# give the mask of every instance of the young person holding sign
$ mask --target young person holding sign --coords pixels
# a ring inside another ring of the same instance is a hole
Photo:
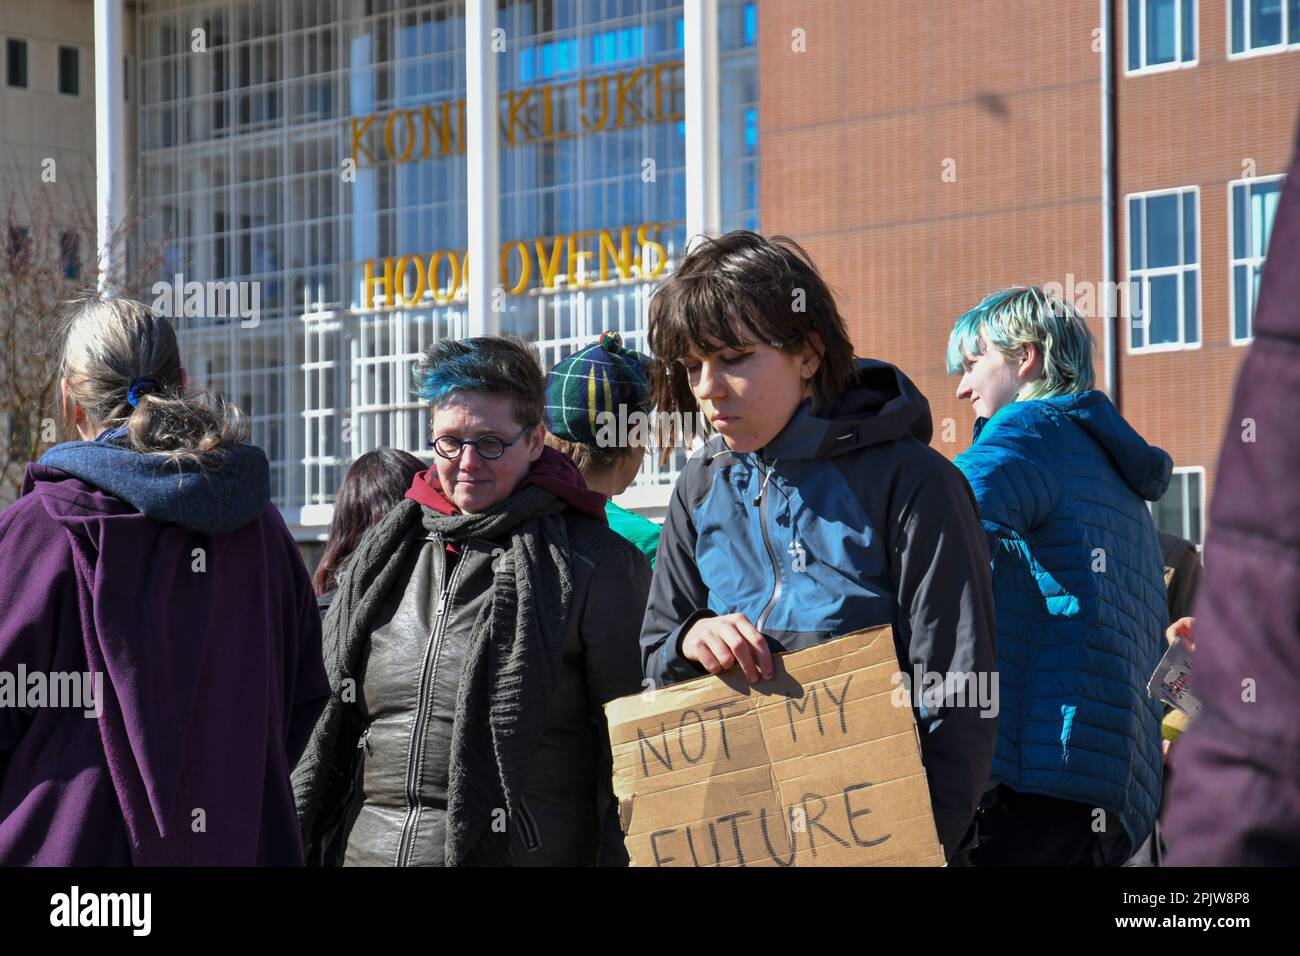
[[[900,370],[883,362],[856,358],[834,298],[804,251],[793,241],[741,231],[702,241],[650,303],[649,341],[657,359],[652,381],[660,411],[689,417],[702,407],[717,433],[689,460],[674,489],[659,548],[641,640],[646,675],[660,686],[739,666],[751,683],[773,676],[772,654],[807,647],[859,629],[890,623],[894,628],[897,658],[912,693],[939,837],[949,857],[958,849],[987,781],[996,732],[995,710],[946,706],[943,693],[922,696],[911,675],[976,675],[994,671],[994,619],[987,551],[970,489],[957,469],[927,444],[932,432],[928,402]]]

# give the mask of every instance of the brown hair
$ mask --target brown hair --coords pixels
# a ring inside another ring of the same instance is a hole
[[[637,452],[637,448],[622,446],[601,447],[574,442],[561,438],[548,431],[545,434],[545,444],[567,455],[585,476],[592,472],[600,473],[618,466],[628,456]]]
[[[384,518],[403,498],[415,475],[428,468],[421,460],[404,451],[390,448],[382,448],[362,454],[350,466],[338,490],[325,550],[313,576],[313,585],[318,597],[336,588],[338,575],[343,571],[365,532]]]
[[[853,347],[834,297],[804,249],[784,235],[768,238],[740,229],[716,238],[701,237],[695,249],[687,255],[668,282],[651,298],[648,337],[655,360],[651,373],[652,396],[661,411],[694,415],[699,408],[678,360],[692,351],[705,355],[725,347],[741,348],[746,335],[795,355],[811,344],[822,358],[812,381],[815,396],[822,401],[832,401],[844,392],[853,374]]]

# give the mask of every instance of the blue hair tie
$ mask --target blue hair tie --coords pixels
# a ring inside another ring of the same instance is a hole
[[[156,379],[145,377],[134,379],[130,384],[127,395],[128,404],[133,408],[137,407],[140,398],[144,395],[154,392],[159,388]]]

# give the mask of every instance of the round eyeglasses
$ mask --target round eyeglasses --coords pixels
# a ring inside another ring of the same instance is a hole
[[[494,435],[487,435],[475,440],[464,440],[454,435],[441,435],[428,444],[442,457],[451,460],[459,459],[465,446],[474,446],[476,453],[485,459],[494,460],[499,458],[533,426],[527,426],[508,442]]]

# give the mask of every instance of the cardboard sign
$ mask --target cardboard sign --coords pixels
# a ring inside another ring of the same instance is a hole
[[[768,866],[943,865],[911,705],[899,702],[896,659],[890,627],[886,626],[847,635],[811,648],[775,657],[775,678],[751,686],[738,670],[611,701],[606,707],[614,761],[614,788],[632,866]]]

